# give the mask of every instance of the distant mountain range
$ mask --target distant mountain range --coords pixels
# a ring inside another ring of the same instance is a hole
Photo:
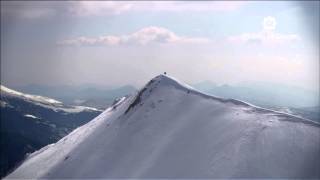
[[[1,127],[0,131],[1,135],[1,158],[0,165],[1,169],[0,173],[0,177],[2,177],[20,163],[28,153],[31,153],[47,145],[55,142],[69,133],[76,128],[88,122],[102,112],[95,108],[80,106],[68,106],[57,100],[41,96],[22,93],[8,88],[1,85],[0,91],[1,97],[0,103],[1,119]]]
[[[193,85],[196,89],[208,94],[225,98],[230,98],[242,100],[258,106],[288,113],[300,116],[309,119],[320,122],[320,109],[319,105],[320,101],[319,93],[313,91],[307,90],[301,88],[279,84],[269,83],[244,83],[236,85],[218,85],[212,82],[208,81],[204,81]]]
[[[57,86],[35,85],[28,85],[24,86],[18,86],[14,88],[18,90],[27,93],[34,94],[51,97],[70,105],[77,105],[95,107],[100,109],[104,109],[111,105],[115,98],[124,96],[135,92],[136,88],[130,85],[123,86],[116,88],[106,88],[98,87],[91,85],[85,86],[87,85],[77,86]]]
[[[118,178],[175,179],[206,179],[221,178],[225,179],[244,178],[280,178],[284,179],[293,178],[301,179],[312,178],[316,179],[320,178],[320,124],[303,118],[254,106],[239,100],[221,98],[205,94],[169,76],[159,75],[151,80],[135,94],[119,99],[109,108],[90,122],[78,128],[58,142],[33,153],[16,169],[6,178],[59,179],[114,179]]]
[[[304,89],[297,87],[289,86],[280,84],[263,82],[255,83],[244,83],[236,85],[217,85],[209,81],[206,81],[192,85],[196,88],[206,93],[207,93],[226,98],[232,98],[244,100],[256,105],[271,106],[278,106],[299,108],[319,106],[319,93],[309,90]]]

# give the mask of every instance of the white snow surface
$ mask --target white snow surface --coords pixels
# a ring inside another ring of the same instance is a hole
[[[49,145],[32,154],[13,172],[5,178],[12,178],[320,178],[320,125],[314,122],[303,119],[297,117],[252,106],[241,101],[222,99],[206,95],[188,87],[165,75],[159,75],[150,81],[139,93],[122,99],[116,104],[85,125],[78,128],[55,144]]]
[[[26,114],[23,116],[28,117],[34,119],[41,119],[38,117],[30,114]]]
[[[8,106],[8,103],[4,102],[6,101],[1,101],[0,99],[0,107],[4,107]]]

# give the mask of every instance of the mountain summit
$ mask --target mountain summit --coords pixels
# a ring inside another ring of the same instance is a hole
[[[197,91],[191,87],[165,75],[159,75],[153,79],[135,95],[122,98],[100,115],[85,125],[78,128],[56,143],[45,147],[31,155],[14,171],[6,178],[267,178],[320,178],[320,125],[316,123],[290,115],[256,107],[241,101],[230,99],[223,99],[207,95]]]

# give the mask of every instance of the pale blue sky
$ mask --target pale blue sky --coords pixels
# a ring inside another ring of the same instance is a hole
[[[279,1],[262,1],[185,2],[181,1],[177,2],[110,2],[86,2],[82,1],[72,2],[5,2],[1,1],[1,83],[10,86],[29,84],[73,84],[77,85],[85,83],[113,86],[128,84],[140,86],[154,76],[164,71],[186,82],[192,83],[208,80],[222,84],[231,84],[246,81],[267,81],[287,84],[315,90],[319,89],[319,2]],[[268,24],[263,27],[263,22]]]

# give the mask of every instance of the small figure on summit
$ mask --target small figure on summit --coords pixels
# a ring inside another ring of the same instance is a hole
[[[165,75],[168,73],[164,72],[164,76]]]

